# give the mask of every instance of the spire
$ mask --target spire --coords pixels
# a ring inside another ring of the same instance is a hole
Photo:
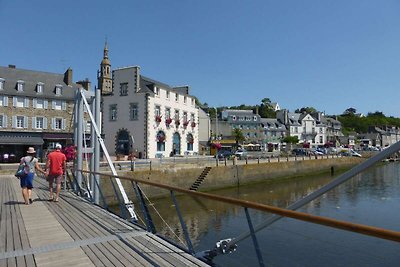
[[[108,42],[106,37],[106,39],[104,49],[104,53],[103,57],[104,59],[108,59]]]

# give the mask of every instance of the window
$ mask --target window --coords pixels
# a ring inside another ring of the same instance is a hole
[[[196,105],[195,104],[195,101],[193,97],[191,100],[192,106]]]
[[[254,116],[253,119],[255,121],[257,121],[257,116]]]
[[[187,112],[183,112],[183,121],[186,122],[188,121],[188,116]]]
[[[236,120],[236,116],[234,115],[232,115],[232,120],[235,121]]]
[[[120,83],[120,96],[127,96],[128,94],[128,83]]]
[[[66,110],[66,102],[61,100],[53,100],[52,103],[52,109],[55,110]]]
[[[156,136],[157,147],[157,151],[165,151],[165,133],[163,131],[159,131]]]
[[[161,116],[161,107],[158,105],[156,105],[155,108],[155,116]]]
[[[319,139],[319,143],[321,143],[322,145],[323,141],[323,136],[320,136]]]
[[[154,88],[154,92],[158,97],[160,94],[160,88],[155,86]]]
[[[21,92],[24,91],[24,83],[25,85],[24,81],[19,80],[18,82],[17,80],[17,91]]]
[[[175,110],[175,115],[174,116],[175,120],[178,120],[179,122],[179,110]]]
[[[62,85],[56,85],[55,89],[55,93],[57,96],[61,96],[62,94]]]
[[[40,82],[39,82],[36,87],[36,90],[37,94],[42,94],[43,92],[44,84]]]
[[[193,147],[194,139],[192,134],[188,134],[187,137],[187,151],[193,151]]]
[[[130,103],[130,120],[138,120],[138,104],[136,103]]]
[[[43,99],[33,99],[33,107],[37,109],[47,109],[48,107],[48,101]],[[62,107],[62,104],[61,105]]]
[[[175,101],[178,102],[179,100],[179,95],[177,92],[175,95]]]
[[[32,120],[32,127],[35,129],[47,129],[47,118],[41,117],[34,117]]]
[[[323,128],[321,126],[319,129],[320,131],[318,132],[323,133]]]
[[[195,114],[193,113],[191,113],[190,118],[190,120],[192,123],[195,122]]]
[[[111,105],[110,105],[109,109],[109,113],[110,117],[109,116],[110,121],[116,121],[117,119],[117,105],[115,104]]]
[[[185,105],[187,102],[187,98],[188,97],[184,96],[184,101]]]
[[[29,100],[24,98],[25,97],[13,97],[13,106],[16,107],[28,107],[29,103]]]
[[[24,128],[25,122],[25,117],[23,116],[17,116],[16,119],[16,128]]]
[[[56,130],[60,130],[64,129],[64,119],[60,118],[53,118],[53,129]]]
[[[166,119],[169,119],[171,116],[171,112],[170,108],[166,108],[165,111],[165,115]]]
[[[7,116],[3,114],[0,114],[0,128],[6,128],[7,126]]]
[[[170,97],[170,91],[166,91],[166,98],[169,99]]]
[[[5,80],[2,78],[0,78],[0,90],[3,90],[4,88]]]
[[[4,106],[2,107],[8,106],[8,97],[6,96],[0,96],[0,106]]]

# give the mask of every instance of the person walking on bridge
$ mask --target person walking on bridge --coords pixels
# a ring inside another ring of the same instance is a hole
[[[20,177],[20,185],[22,189],[22,195],[24,199],[26,205],[34,203],[31,197],[33,185],[33,179],[35,174],[35,170],[39,171],[45,175],[45,171],[40,167],[38,163],[38,159],[35,157],[36,153],[36,152],[33,147],[29,147],[27,151],[27,156],[21,158],[20,160],[20,164],[24,164],[27,171],[26,175],[22,177]]]
[[[47,158],[46,169],[49,185],[49,192],[50,194],[49,201],[53,201],[58,202],[61,189],[61,182],[65,173],[66,169],[66,158],[65,154],[61,152],[61,148],[62,148],[61,144],[57,143],[55,147],[57,149],[56,150],[49,153]],[[56,197],[54,200],[53,189],[53,183],[55,179],[56,181]]]

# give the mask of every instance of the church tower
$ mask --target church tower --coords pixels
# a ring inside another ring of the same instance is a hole
[[[107,40],[105,44],[103,58],[100,65],[100,69],[98,72],[98,86],[101,90],[102,95],[112,94],[112,83],[111,70],[111,66],[110,61],[108,57],[108,51]]]

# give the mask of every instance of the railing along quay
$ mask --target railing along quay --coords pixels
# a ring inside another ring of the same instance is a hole
[[[305,213],[247,201],[226,197],[201,192],[197,192],[172,186],[134,178],[125,176],[119,176],[98,172],[93,172],[82,170],[77,171],[87,175],[97,175],[101,177],[110,179],[117,178],[130,182],[135,192],[141,211],[144,216],[144,224],[149,232],[157,233],[148,209],[148,204],[144,199],[140,184],[156,187],[170,191],[171,197],[175,206],[177,215],[181,224],[182,230],[186,239],[187,251],[203,259],[210,260],[216,255],[234,251],[236,248],[235,240],[229,239],[217,242],[216,247],[208,251],[199,252],[195,252],[180,211],[178,202],[175,197],[176,192],[196,197],[209,199],[237,206],[244,208],[248,224],[256,253],[259,259],[260,266],[264,266],[260,250],[257,240],[255,231],[249,214],[248,209],[252,209],[294,219],[335,228],[397,242],[400,242],[400,232],[361,224],[353,223]],[[123,218],[127,219],[127,214],[123,212],[123,203],[119,200]],[[102,197],[103,206],[107,208],[107,203],[104,197]],[[118,192],[114,190],[115,194],[118,199]]]

